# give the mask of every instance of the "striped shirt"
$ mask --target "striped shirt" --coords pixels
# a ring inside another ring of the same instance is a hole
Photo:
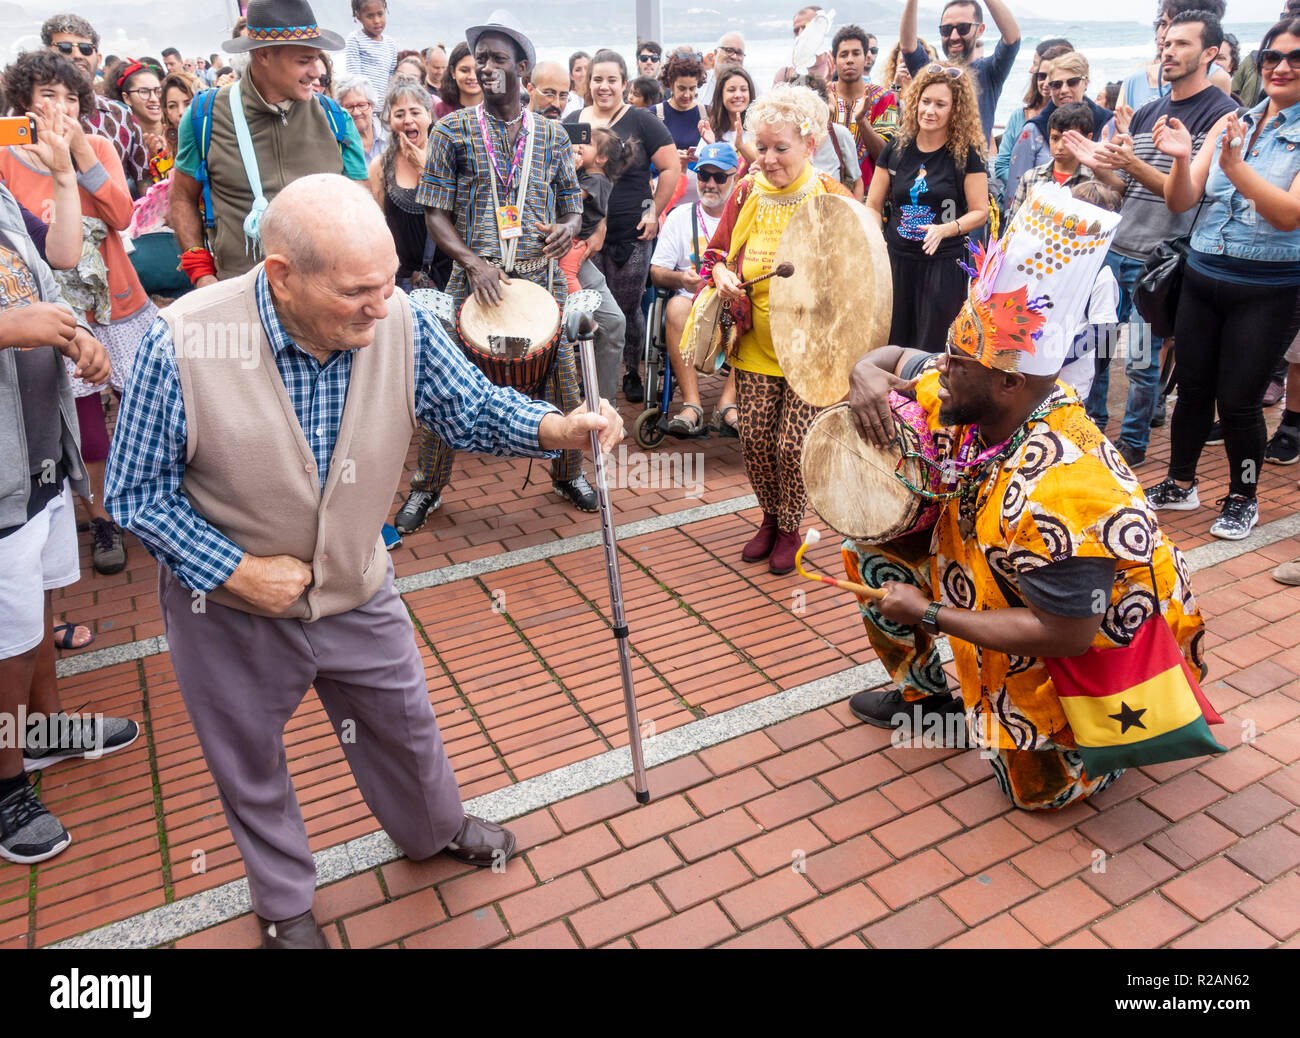
[[[461,109],[439,120],[431,131],[426,163],[415,198],[421,206],[454,212],[457,233],[468,248],[489,262],[501,265],[501,254],[490,182],[492,164],[482,139],[477,107]],[[584,211],[568,133],[559,122],[534,114],[532,124],[537,135],[526,199],[521,208],[523,231],[516,253],[516,264],[542,259],[544,237],[537,225],[553,223],[559,218]],[[514,153],[501,122],[484,113],[500,170],[508,172]],[[455,265],[447,290],[458,306],[468,296],[468,278],[459,263]],[[508,202],[499,176],[497,186],[500,204],[516,204],[517,181]],[[544,265],[539,272],[520,275],[545,286],[548,275]],[[555,279],[554,293],[563,303],[565,278],[560,273]]]
[[[209,591],[227,582],[245,552],[200,516],[181,489],[187,451],[187,425],[170,328],[160,317],[141,342],[114,433],[106,477],[106,504],[116,523],[134,532],[154,556],[192,590]],[[557,457],[558,451],[542,451],[537,443],[539,423],[554,407],[491,384],[454,345],[434,315],[412,301],[415,349],[414,370],[417,417],[455,448],[503,456]],[[291,340],[273,305],[265,274],[259,271],[255,290],[259,317],[299,423],[316,460],[320,485],[324,488],[345,405],[354,351],[337,351],[322,364]]]
[[[398,49],[396,41],[386,34],[378,41],[369,36],[360,28],[348,35],[345,42],[345,59],[348,74],[363,76],[371,83],[378,108],[382,109],[389,81],[396,69]]]

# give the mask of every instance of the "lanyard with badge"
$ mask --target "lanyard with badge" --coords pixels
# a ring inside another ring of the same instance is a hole
[[[521,110],[522,125],[519,138],[508,170],[502,171],[489,133],[484,113],[484,107],[481,103],[476,109],[477,120],[489,162],[489,181],[501,250],[503,267],[508,274],[513,272],[517,248],[523,233],[522,212],[525,205],[534,152],[534,131],[531,112],[526,109]],[[499,178],[504,186],[506,204],[502,204],[497,184]],[[515,202],[511,204],[511,191],[518,175],[518,182]]]

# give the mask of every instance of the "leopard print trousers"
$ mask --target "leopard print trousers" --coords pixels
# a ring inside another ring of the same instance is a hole
[[[778,528],[785,532],[797,532],[806,506],[806,493],[801,468],[801,452],[808,428],[820,410],[798,397],[783,378],[735,369],[739,412],[739,434],[747,475],[763,511],[777,516]]]

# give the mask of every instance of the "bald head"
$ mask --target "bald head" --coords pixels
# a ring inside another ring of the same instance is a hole
[[[560,119],[568,99],[570,80],[567,68],[555,62],[545,61],[537,64],[533,70],[528,88],[530,109],[549,118]]]
[[[305,275],[326,275],[339,261],[352,258],[356,252],[387,240],[391,247],[391,234],[371,195],[357,183],[335,174],[317,174],[301,178],[286,186],[269,205],[259,222],[264,255],[280,255],[295,272]],[[347,228],[346,238],[339,233],[339,228]]]
[[[398,263],[392,237],[380,209],[365,188],[339,175],[313,175],[296,180],[279,193],[261,217],[261,241],[266,258],[264,270],[281,322],[295,342],[323,362],[329,352],[365,347],[373,341],[377,321],[386,318]]]

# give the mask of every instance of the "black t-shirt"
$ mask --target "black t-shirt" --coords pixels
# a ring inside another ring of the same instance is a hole
[[[987,172],[984,161],[974,148],[968,150],[964,169],[959,170],[952,154],[946,146],[932,152],[922,152],[912,140],[899,148],[892,142],[887,145],[877,162],[878,167],[889,169],[891,177],[889,218],[885,227],[885,238],[889,247],[900,252],[921,253],[925,232],[920,229],[926,225],[947,223],[960,219],[968,210],[965,193],[965,175]],[[945,238],[937,251],[941,254],[957,253],[965,247],[966,235]]]
[[[580,230],[577,236],[578,240],[588,240],[595,231],[601,220],[606,218],[612,185],[609,179],[603,174],[583,170],[578,173],[579,184],[584,193],[583,212]]]
[[[608,204],[606,242],[612,244],[633,240],[639,235],[636,229],[642,218],[642,203],[653,197],[651,186],[651,159],[658,149],[665,146],[675,146],[672,136],[663,122],[647,109],[629,106],[611,128],[622,139],[629,162],[613,187]],[[577,113],[566,121],[579,123],[581,113]]]

